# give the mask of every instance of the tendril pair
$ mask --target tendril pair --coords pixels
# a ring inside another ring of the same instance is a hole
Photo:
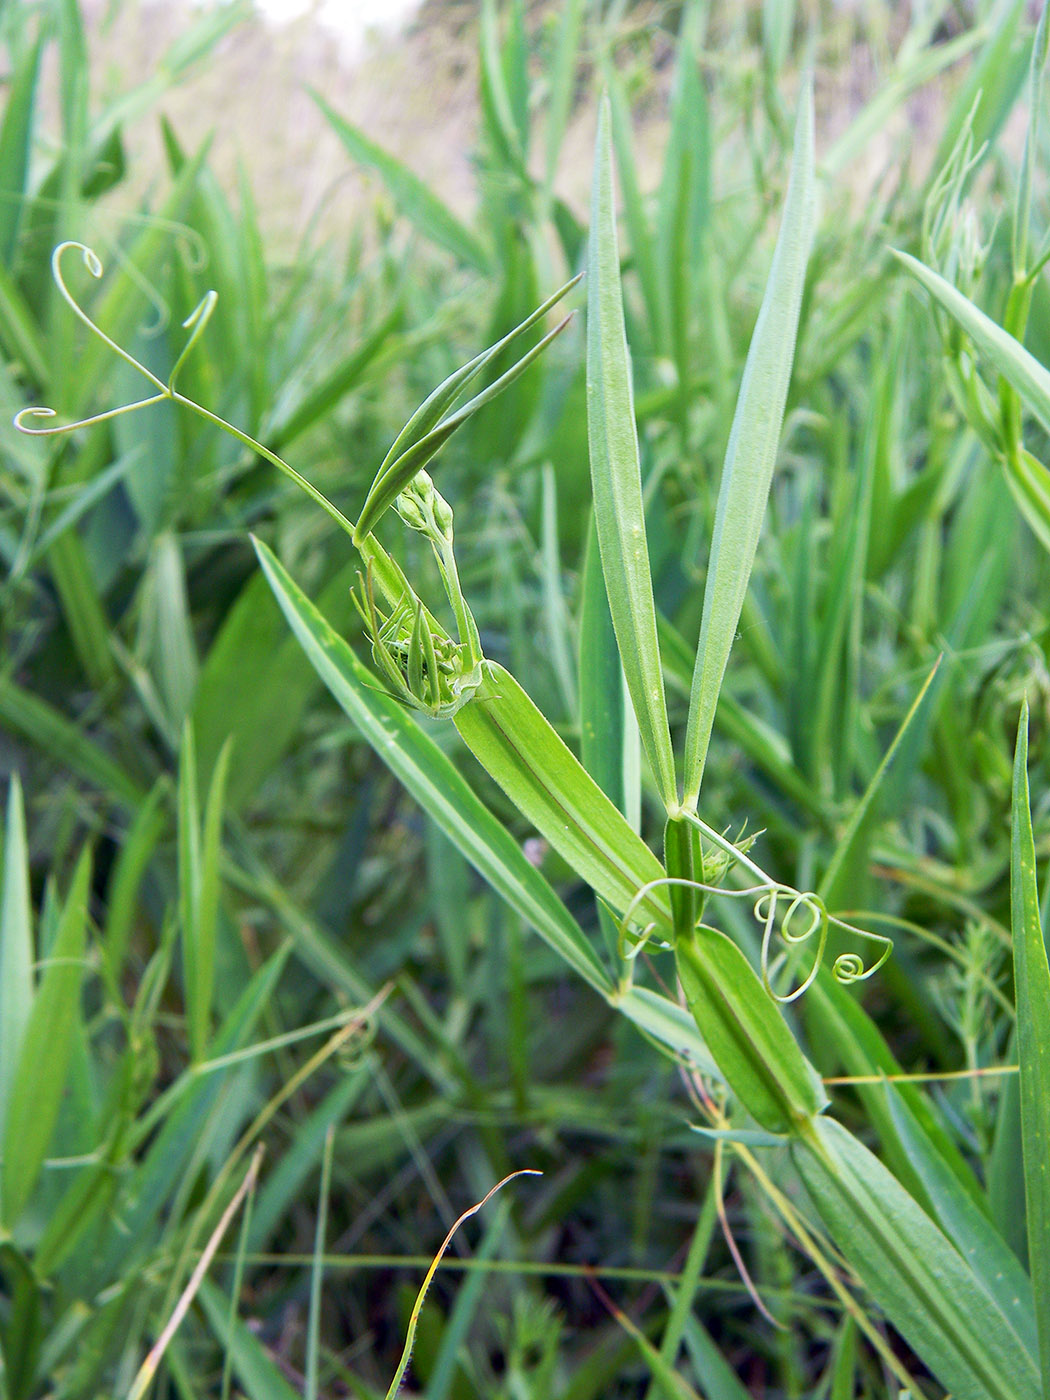
[[[102,278],[102,262],[92,248],[78,241],[68,240],[55,247],[51,261],[53,276],[59,292],[76,317],[119,358],[139,373],[155,388],[156,392],[142,399],[71,422],[49,427],[32,427],[27,420],[55,418],[57,412],[50,407],[34,406],[23,408],[14,417],[14,426],[23,433],[33,436],[58,436],[113,419],[165,401],[177,403],[227,433],[252,452],[262,457],[295,483],[352,539],[355,527],[328,498],[281,457],[254,438],[176,389],[176,378],[204,331],[218,301],[218,293],[210,289],[182,324],[190,333],[167,379],[163,381],[101,329],[76,300],[66,284],[61,266],[63,254],[69,249],[79,250],[88,271],[94,279]]]
[[[68,249],[80,250],[86,268],[94,279],[102,278],[103,267],[98,255],[89,246],[74,240],[68,240],[56,246],[51,261],[54,279],[60,293],[78,319],[122,360],[140,373],[157,388],[157,392],[145,398],[73,422],[52,427],[30,427],[26,419],[56,418],[56,411],[50,407],[34,406],[23,408],[14,418],[14,426],[27,435],[38,436],[54,436],[115,418],[166,400],[177,400],[193,407],[197,407],[177,393],[175,385],[178,374],[208,323],[217,301],[217,293],[210,289],[182,324],[191,332],[166,382],[160,379],[129,352],[120,346],[97,325],[73,297],[64,279],[61,264],[62,255]]]

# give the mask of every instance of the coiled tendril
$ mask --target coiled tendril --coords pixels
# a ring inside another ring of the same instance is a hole
[[[27,420],[57,417],[55,409],[42,406],[30,406],[22,409],[14,417],[14,426],[25,434],[36,436],[53,436],[69,432],[130,413],[168,399],[182,399],[174,387],[178,374],[206,326],[217,301],[217,292],[209,290],[182,324],[191,332],[165,384],[128,351],[119,345],[98,326],[72,295],[64,279],[61,264],[62,256],[67,249],[76,249],[81,252],[84,264],[92,277],[100,280],[104,269],[98,255],[89,246],[74,240],[68,240],[55,247],[51,261],[53,276],[60,293],[77,318],[121,359],[141,374],[156,388],[157,392],[145,398],[72,422],[50,427],[30,427]]]
[[[803,995],[815,981],[823,962],[829,931],[831,927],[867,942],[878,944],[882,952],[869,967],[857,951],[844,951],[833,960],[832,973],[841,986],[868,979],[884,965],[893,950],[892,939],[855,926],[829,913],[819,893],[799,891],[769,877],[744,851],[691,814],[687,818],[729,858],[729,863],[744,867],[757,883],[737,889],[696,879],[665,876],[650,881],[636,891],[620,922],[618,944],[621,957],[630,962],[656,938],[659,925],[653,920],[638,929],[631,927],[638,908],[656,888],[676,886],[693,889],[703,894],[753,900],[753,916],[762,927],[761,962],[762,982],[770,996],[780,1004],[789,1004]],[[774,934],[790,947],[800,947],[816,937],[815,952],[810,970],[799,986],[786,993],[778,993],[771,984],[779,958],[772,956]],[[661,937],[654,946],[669,950],[672,945]]]

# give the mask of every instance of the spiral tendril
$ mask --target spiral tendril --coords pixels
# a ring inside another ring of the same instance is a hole
[[[660,926],[655,919],[633,928],[640,907],[657,888],[688,887],[706,895],[753,900],[753,916],[762,929],[760,962],[763,985],[772,999],[783,1006],[797,1000],[812,986],[824,961],[830,928],[879,946],[881,950],[876,960],[868,966],[857,951],[844,951],[835,957],[830,971],[842,986],[869,979],[885,964],[894,947],[891,938],[870,932],[829,913],[819,893],[799,890],[770,878],[755,862],[725,837],[695,817],[688,818],[734,862],[761,882],[738,889],[689,878],[664,876],[645,883],[635,892],[618,925],[618,951],[624,961],[630,963],[649,945],[668,951],[673,945],[657,934]],[[774,935],[788,948],[800,948],[816,939],[812,963],[801,984],[786,992],[777,992],[772,981],[784,954],[774,956]]]

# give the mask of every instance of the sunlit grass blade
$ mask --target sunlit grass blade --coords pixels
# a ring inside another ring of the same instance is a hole
[[[311,662],[335,697],[390,768],[478,871],[591,986],[604,993],[608,988],[608,978],[578,925],[538,870],[530,863],[513,837],[477,798],[450,761],[403,708],[376,689],[373,675],[358,660],[346,642],[336,635],[264,544],[256,540],[258,557],[284,614]]]
[[[906,269],[955,320],[994,369],[1009,382],[1045,427],[1050,432],[1050,374],[1023,345],[990,318],[952,284],[910,254],[894,250],[894,254]]]
[[[1027,771],[1028,743],[1028,700],[1022,707],[1016,745],[1012,794],[1011,906],[1017,1010],[1017,1036],[1020,1068],[1021,1110],[1029,1263],[1034,1293],[1044,1396],[1050,1398],[1050,974],[1040,912]]]
[[[961,1184],[949,1165],[937,1150],[938,1145],[926,1132],[894,1084],[887,1080],[883,1089],[891,1117],[909,1161],[918,1175],[933,1209],[934,1216],[948,1237],[982,1280],[1027,1349],[1034,1357],[1038,1350],[1031,1285],[1016,1255],[995,1228],[988,1215]]]
[[[595,159],[588,266],[587,385],[588,432],[595,519],[611,616],[642,740],[662,801],[669,812],[677,808],[677,788],[661,667],[646,534],[631,371],[625,332],[615,216],[609,99],[601,104]]]
[[[423,235],[446,250],[461,262],[481,272],[489,270],[490,257],[480,240],[418,176],[403,163],[380,147],[359,129],[337,113],[318,92],[311,90],[311,96],[351,157],[374,170],[382,180],[397,205]]]
[[[9,1098],[3,1132],[2,1219],[8,1228],[17,1220],[32,1193],[51,1142],[64,1092],[77,1019],[76,1006],[84,971],[88,893],[91,873],[90,853],[84,849],[77,864],[57,932],[25,1028]]]
[[[774,468],[795,345],[805,277],[816,212],[812,96],[807,83],[800,98],[791,175],[772,267],[748,354],[724,464],[713,533],[686,737],[684,807],[695,812],[721,685],[748,584]]]
[[[603,579],[597,537],[592,516],[585,549],[579,623],[579,698],[580,760],[585,769],[637,831],[640,823],[640,757],[637,728],[627,695]],[[615,949],[618,934],[610,913],[599,898],[597,904],[599,920],[609,949]]]

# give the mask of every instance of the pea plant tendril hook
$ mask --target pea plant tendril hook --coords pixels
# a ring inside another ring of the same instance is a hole
[[[292,480],[352,539],[355,526],[326,496],[275,452],[228,421],[177,390],[176,379],[188,356],[199,340],[214,310],[218,298],[215,290],[209,290],[182,324],[191,333],[178,357],[166,383],[106,334],[78,303],[66,284],[62,270],[62,255],[70,248],[79,250],[89,273],[98,280],[104,269],[98,255],[89,246],[74,240],[67,240],[56,247],[52,255],[52,273],[60,293],[76,317],[119,358],[142,375],[158,391],[148,397],[75,421],[47,427],[30,426],[29,419],[49,419],[58,416],[53,408],[38,406],[25,407],[13,417],[14,426],[23,433],[34,436],[56,436],[122,416],[164,401],[175,402],[227,433],[252,452],[260,456]]]
[[[881,953],[869,966],[858,953],[849,949],[837,955],[831,966],[832,975],[842,986],[869,979],[883,966],[893,951],[893,941],[885,935],[872,933],[829,913],[819,893],[799,891],[767,876],[758,865],[724,837],[697,819],[696,824],[733,860],[762,882],[739,888],[679,877],[662,877],[646,883],[637,890],[618,924],[618,945],[620,956],[630,966],[647,946],[668,951],[673,945],[659,934],[656,920],[634,928],[638,908],[657,887],[689,887],[704,895],[753,900],[753,915],[762,928],[760,963],[763,986],[772,999],[782,1006],[796,1001],[814,984],[824,960],[830,928],[879,946]],[[788,948],[801,947],[817,937],[812,964],[801,984],[787,992],[778,992],[773,985],[778,958],[773,957],[773,935],[778,935]],[[787,902],[781,913],[781,901]]]
[[[28,419],[49,419],[57,416],[55,409],[42,406],[28,406],[14,416],[14,426],[29,436],[56,436],[127,414],[177,396],[175,386],[177,374],[206,326],[217,300],[217,292],[210,290],[182,324],[191,333],[166,383],[161,380],[132,354],[112,339],[88,314],[73,296],[65,280],[62,268],[62,255],[69,249],[80,250],[86,268],[93,278],[101,279],[103,271],[102,261],[91,247],[74,240],[68,240],[56,246],[51,259],[52,272],[59,292],[76,317],[123,361],[139,373],[156,388],[157,392],[145,398],[71,422],[47,427],[30,426]]]

